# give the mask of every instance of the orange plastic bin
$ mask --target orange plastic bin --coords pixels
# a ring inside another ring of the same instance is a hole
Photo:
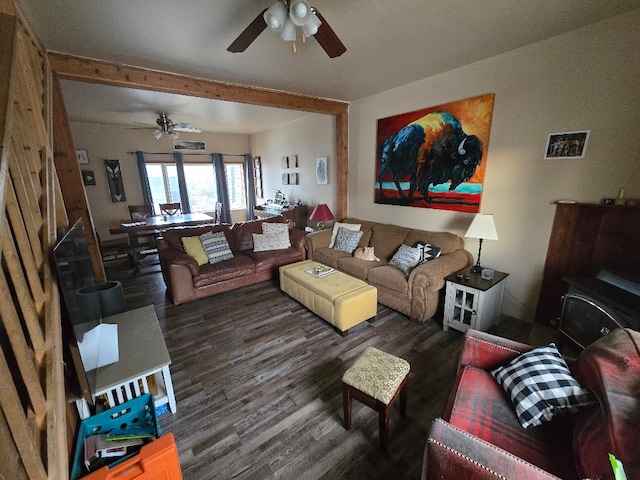
[[[139,454],[111,468],[106,466],[82,478],[90,480],[128,480],[132,479],[141,480],[183,480],[176,444],[172,433],[168,433],[142,447]]]

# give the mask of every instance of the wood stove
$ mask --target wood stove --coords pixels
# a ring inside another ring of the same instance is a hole
[[[604,269],[595,277],[566,277],[562,279],[569,285],[568,293],[564,297],[560,325],[561,341],[568,341],[573,345],[583,349],[616,328],[629,328],[640,331],[640,282],[627,274]]]

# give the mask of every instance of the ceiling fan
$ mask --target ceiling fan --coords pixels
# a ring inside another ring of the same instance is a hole
[[[157,128],[154,132],[155,139],[160,139],[164,134],[168,135],[173,139],[177,139],[179,136],[179,132],[201,133],[203,131],[199,128],[193,127],[192,124],[187,122],[175,123],[169,118],[166,113],[160,113],[158,119],[156,120]]]
[[[262,11],[245,29],[227,49],[230,52],[236,53],[243,52],[260,34],[268,26],[273,30],[284,40],[293,42],[293,51],[296,52],[296,27],[302,27],[302,42],[313,35],[330,58],[335,58],[346,52],[346,48],[318,10],[310,6],[307,0],[279,0],[273,6]]]

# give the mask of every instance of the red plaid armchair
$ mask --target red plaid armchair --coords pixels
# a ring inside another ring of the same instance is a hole
[[[506,478],[549,479],[614,478],[607,458],[610,452],[622,461],[628,478],[640,478],[640,460],[634,445],[640,435],[640,333],[626,329],[618,329],[587,348],[570,367],[572,375],[597,398],[593,406],[583,408],[576,413],[525,429],[520,425],[508,397],[489,371],[523,353],[530,351],[533,347],[478,331],[468,330],[465,336],[456,379],[443,418],[434,420],[425,449],[422,479],[471,478],[475,479]]]

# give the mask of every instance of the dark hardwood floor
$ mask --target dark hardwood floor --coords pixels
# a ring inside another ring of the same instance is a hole
[[[121,280],[129,309],[151,304],[155,307],[172,361],[171,369],[178,411],[160,416],[161,429],[175,435],[184,478],[189,480],[212,479],[416,479],[420,477],[423,450],[431,421],[442,413],[452,385],[463,333],[453,330],[442,332],[441,320],[431,320],[423,325],[414,325],[403,315],[379,304],[376,323],[356,325],[344,339],[327,323],[279,290],[276,282],[265,282],[183,305],[173,305],[165,293],[165,288],[158,266],[146,267],[137,275],[122,261],[106,264],[109,280]],[[397,405],[392,410],[389,431],[389,446],[386,454],[380,454],[377,413],[354,400],[352,429],[347,432],[342,425],[341,376],[367,346],[373,346],[407,360],[411,365],[407,417],[400,417]],[[531,324],[510,319],[491,329],[494,333],[527,342]]]

